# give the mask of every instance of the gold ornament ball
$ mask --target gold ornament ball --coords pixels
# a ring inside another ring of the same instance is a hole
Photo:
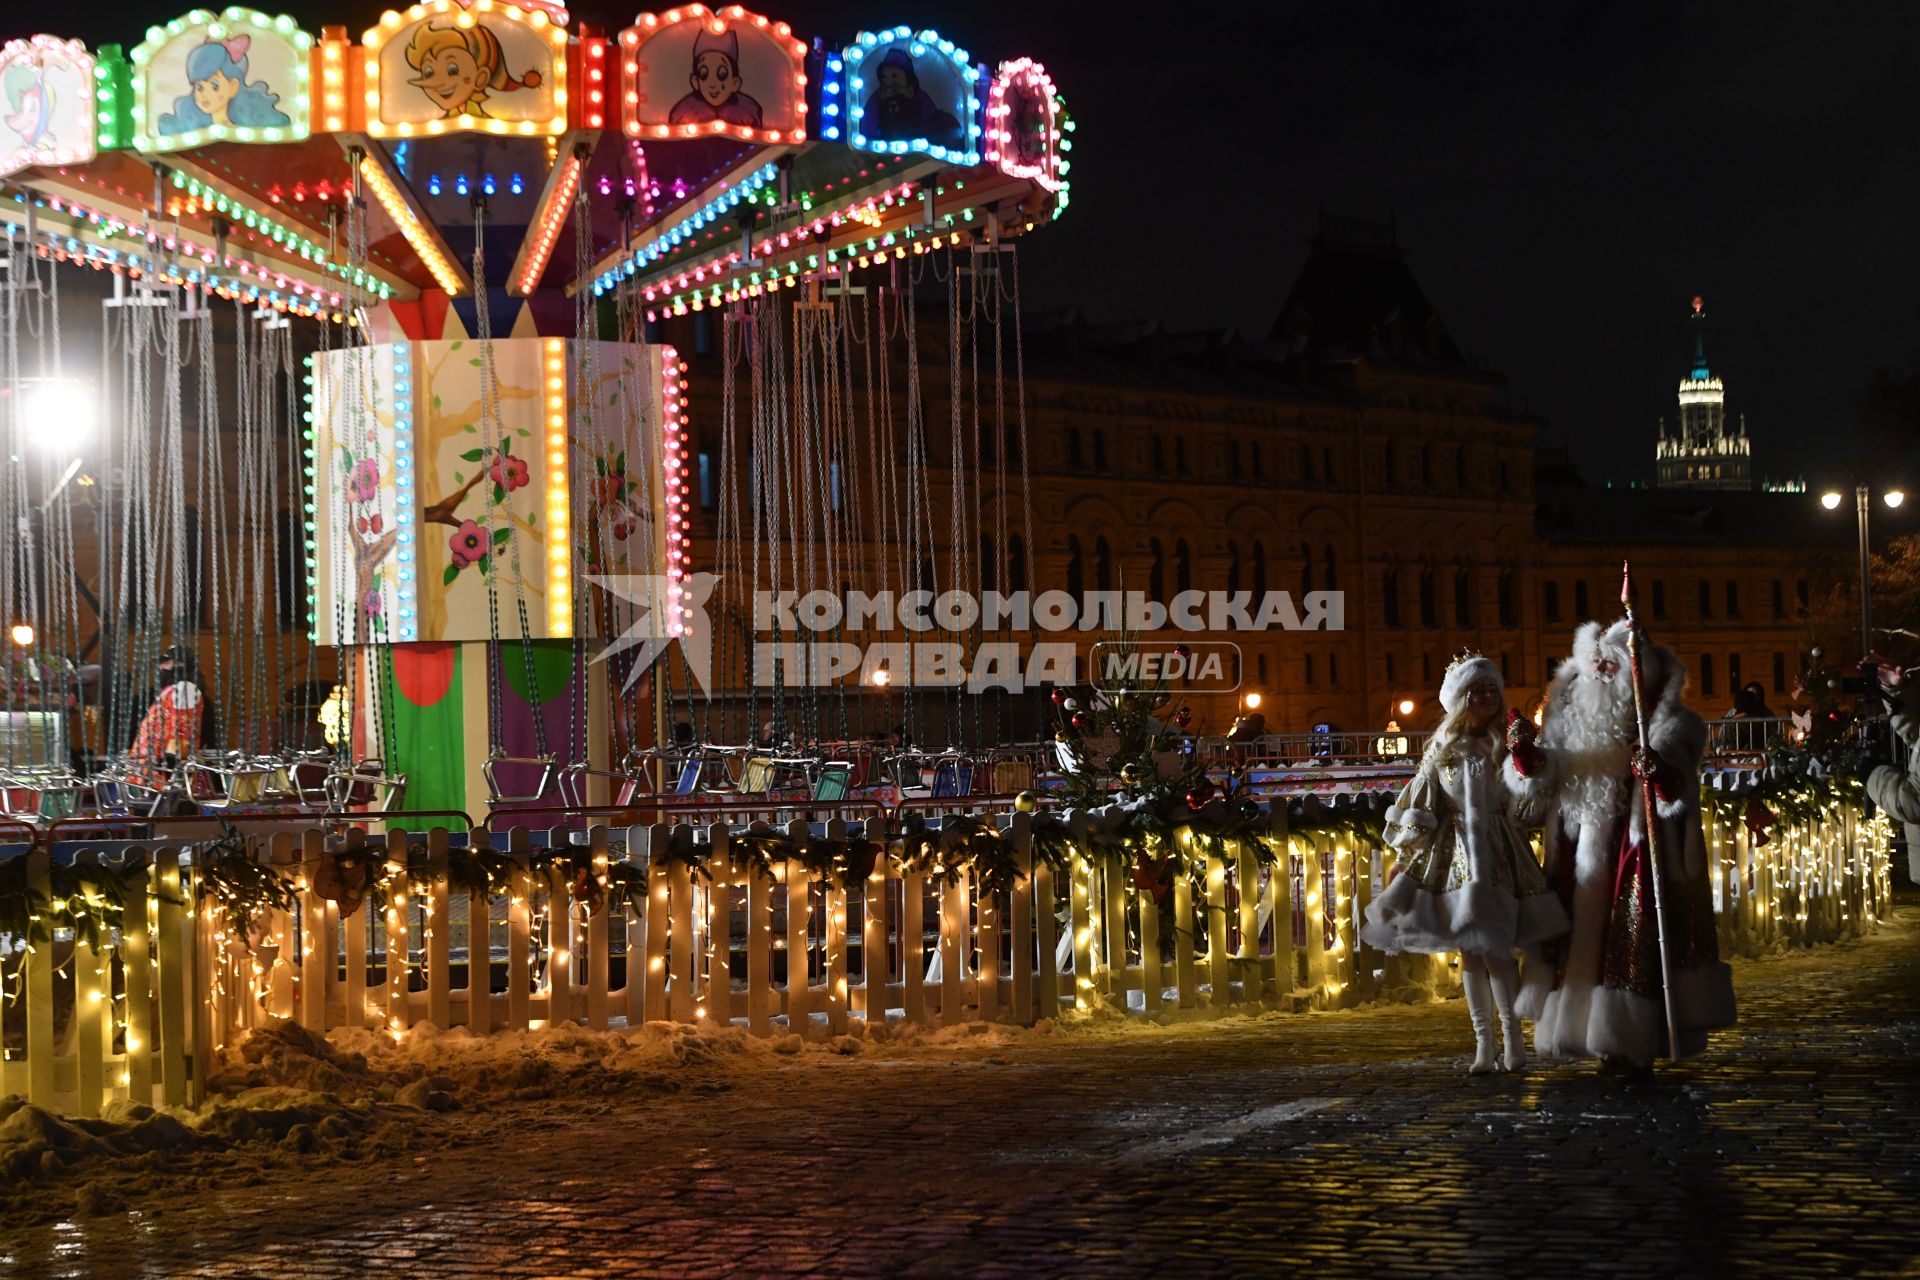
[[[1130,786],[1138,786],[1143,776],[1140,767],[1136,764],[1130,763],[1122,767],[1121,774],[1122,781]]]
[[[1032,790],[1023,790],[1016,795],[1013,802],[1014,810],[1023,813],[1034,813],[1038,807],[1037,797]]]

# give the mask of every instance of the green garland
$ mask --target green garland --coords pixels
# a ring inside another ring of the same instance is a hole
[[[986,818],[955,814],[943,818],[941,828],[932,828],[920,814],[909,814],[898,842],[900,864],[910,873],[931,875],[947,887],[957,882],[962,871],[971,870],[982,892],[992,894],[1015,889],[1023,874],[1015,844]]]
[[[1769,776],[1761,775],[1753,785],[1730,791],[1702,787],[1701,807],[1724,821],[1743,821],[1756,801],[1774,821],[1806,823],[1818,820],[1824,809],[1836,800],[1864,806],[1864,785],[1855,775],[1827,773],[1816,777],[1812,770],[1819,757],[1811,751],[1778,746],[1769,753]]]
[[[213,899],[228,925],[230,934],[249,947],[252,923],[269,910],[293,911],[298,907],[298,894],[291,883],[276,869],[261,863],[253,854],[245,837],[232,825],[223,821],[223,835],[192,847],[198,899]]]

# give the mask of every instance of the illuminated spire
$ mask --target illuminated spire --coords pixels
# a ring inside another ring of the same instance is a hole
[[[1704,350],[1704,302],[1701,296],[1695,295],[1692,300],[1692,309],[1696,340],[1696,347],[1692,369],[1689,376],[1691,380],[1704,381],[1710,377]]]

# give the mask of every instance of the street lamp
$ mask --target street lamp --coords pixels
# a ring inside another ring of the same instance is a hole
[[[1250,711],[1257,710],[1261,705],[1264,697],[1258,692],[1249,692],[1243,696],[1242,702],[1245,708]]]
[[[1411,716],[1416,708],[1416,704],[1414,700],[1410,698],[1403,698],[1398,704],[1398,711],[1401,716]]]
[[[22,622],[13,624],[11,628],[11,638],[14,644],[21,648],[28,648],[34,643],[35,635],[34,629],[29,623]]]
[[[1862,655],[1874,652],[1870,588],[1870,486],[1858,483],[1854,488],[1858,541]],[[1882,500],[1888,508],[1896,510],[1903,506],[1905,494],[1900,488],[1882,490]],[[1826,511],[1838,510],[1845,497],[1838,489],[1825,491],[1819,500]]]

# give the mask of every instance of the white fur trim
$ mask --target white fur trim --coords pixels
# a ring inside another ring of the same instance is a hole
[[[1512,894],[1492,884],[1471,882],[1446,893],[1434,894],[1419,886],[1410,876],[1401,875],[1367,906],[1361,937],[1368,945],[1389,953],[1412,952],[1442,954],[1458,951],[1506,955],[1513,947],[1519,904]]]
[[[1617,1056],[1645,1067],[1668,1051],[1664,998],[1642,996],[1623,988],[1571,984],[1549,993],[1536,1020],[1535,1052],[1564,1057]],[[1729,966],[1716,962],[1676,972],[1672,986],[1682,1057],[1703,1050],[1707,1032],[1733,1025],[1737,1016]]]
[[[1568,932],[1571,926],[1564,909],[1557,897],[1549,892],[1519,899],[1514,945],[1521,947],[1559,937]]]
[[[1523,959],[1520,989],[1516,997],[1514,1006],[1516,1014],[1525,1019],[1536,1021],[1542,1017],[1548,996],[1553,990],[1556,967],[1538,952],[1529,952]]]

